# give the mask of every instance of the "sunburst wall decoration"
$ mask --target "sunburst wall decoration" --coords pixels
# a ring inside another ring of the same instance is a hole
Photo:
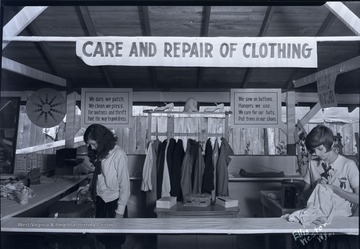
[[[66,114],[66,100],[59,91],[53,89],[47,88],[43,88],[33,93],[29,98],[26,105],[26,112],[30,120],[36,125],[43,128],[48,128],[53,127],[57,125],[62,121]]]

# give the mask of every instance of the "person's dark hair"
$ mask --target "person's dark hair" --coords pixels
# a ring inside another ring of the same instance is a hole
[[[313,150],[317,147],[321,145],[325,145],[323,146],[325,147],[327,152],[331,150],[333,143],[333,134],[331,129],[323,125],[319,125],[315,127],[314,127],[306,137],[305,141],[305,145],[307,149],[310,153],[313,153]]]
[[[98,159],[102,160],[103,159],[108,155],[109,151],[113,149],[116,144],[116,140],[117,140],[113,133],[107,128],[105,126],[98,124],[91,124],[86,130],[83,137],[85,142],[86,143],[87,143],[89,139],[96,141],[98,145],[97,150],[97,155]]]

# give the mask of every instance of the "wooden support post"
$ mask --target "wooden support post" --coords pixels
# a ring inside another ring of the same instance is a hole
[[[76,92],[74,92],[67,95],[66,123],[65,136],[65,147],[68,148],[74,148],[75,127],[76,105]]]
[[[295,118],[295,93],[294,91],[290,91],[286,93],[288,94],[286,99],[287,105],[286,111],[287,109],[287,155],[296,155],[295,133],[295,125],[296,127]]]
[[[268,133],[268,129],[266,128],[262,129],[264,130],[264,155],[269,155],[269,144]]]

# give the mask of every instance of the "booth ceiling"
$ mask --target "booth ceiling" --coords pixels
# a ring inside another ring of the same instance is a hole
[[[293,81],[342,63],[360,55],[360,41],[346,41],[339,39],[338,41],[318,42],[318,68],[250,68],[180,67],[134,66],[87,66],[76,54],[76,42],[54,41],[10,41],[2,51],[1,90],[6,91],[36,90],[50,87],[59,90],[78,91],[82,88],[131,88],[135,91],[227,91],[232,88],[280,88],[284,91],[294,90]],[[117,6],[48,6],[15,35],[23,37],[55,37],[59,38],[93,36],[162,36],[205,37],[335,37],[360,37],[345,22],[326,6],[171,6]],[[337,75],[335,89],[335,93],[360,93],[360,68]],[[21,10],[25,11],[24,6],[12,6],[4,4],[3,9],[3,27],[9,23]],[[344,7],[360,18],[360,2],[343,2]],[[63,80],[65,85],[54,84],[49,81],[31,76],[37,73]],[[300,92],[317,92],[316,82],[294,89]]]

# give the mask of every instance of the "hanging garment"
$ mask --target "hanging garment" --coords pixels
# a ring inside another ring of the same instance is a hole
[[[214,190],[214,167],[212,159],[213,153],[212,145],[211,143],[211,139],[209,138],[206,143],[205,148],[205,159],[204,157],[205,163],[205,168],[203,178],[202,189],[202,193],[206,193],[211,194],[211,191]]]
[[[161,142],[157,139],[152,143],[151,150],[151,151],[153,155],[153,162],[151,167],[152,167],[150,176],[152,189],[150,191],[146,192],[146,217],[153,218],[157,217],[155,212],[154,211],[156,205],[157,195],[157,167],[159,158],[158,156]]]
[[[183,159],[185,154],[182,140],[180,139],[179,138],[175,146],[173,154],[173,159],[172,168],[170,174],[171,190],[170,194],[172,195],[170,196],[176,196],[178,201],[182,201],[181,184],[181,170]]]
[[[161,197],[170,197],[171,186],[170,181],[170,177],[168,165],[168,157],[167,159],[168,150],[170,143],[171,140],[167,140],[166,146],[164,154],[164,164],[163,173],[162,184]]]
[[[150,191],[154,188],[152,186],[151,175],[152,171],[154,162],[154,155],[152,146],[154,142],[155,141],[150,141],[148,147],[146,154],[145,160],[143,166],[142,179],[141,190],[147,192],[145,191]]]
[[[182,165],[181,170],[181,188],[183,196],[184,196],[188,195],[192,193],[193,173],[194,158],[197,156],[196,141],[191,139],[188,139],[186,149],[185,155],[184,156]]]
[[[219,147],[218,138],[216,138],[214,143],[214,147],[212,153],[212,160],[214,168],[213,178],[214,186],[214,191],[213,189],[211,196],[212,194],[212,200],[215,201],[216,194],[217,192],[216,188],[217,184],[216,180],[217,172],[217,165],[219,154]]]
[[[198,141],[195,146],[197,151],[196,155],[194,159],[193,168],[193,177],[194,177],[192,190],[192,194],[200,194],[202,190],[202,185],[205,167],[205,164],[203,155],[202,151],[203,152],[201,144]]]
[[[161,198],[162,186],[163,174],[164,170],[165,152],[167,145],[167,140],[164,140],[159,146],[158,158],[157,163],[157,199]]]
[[[229,195],[228,186],[228,182],[229,178],[228,173],[228,165],[232,159],[229,157],[234,155],[234,153],[232,149],[226,139],[222,137],[221,140],[220,152],[218,161],[217,166],[217,196],[227,196]]]
[[[318,184],[313,191],[307,203],[307,207],[304,209],[296,211],[289,215],[284,217],[289,221],[293,222],[297,222],[303,225],[308,225],[312,224],[318,226],[327,223],[331,223],[334,216],[338,216],[347,217],[352,215],[350,202],[335,194],[331,188],[326,186],[327,185]]]
[[[174,138],[170,138],[168,141],[168,146],[166,154],[166,158],[168,170],[169,172],[170,192],[170,196],[173,196],[171,195],[172,189],[172,176],[174,161],[174,152],[176,144],[176,140]]]

